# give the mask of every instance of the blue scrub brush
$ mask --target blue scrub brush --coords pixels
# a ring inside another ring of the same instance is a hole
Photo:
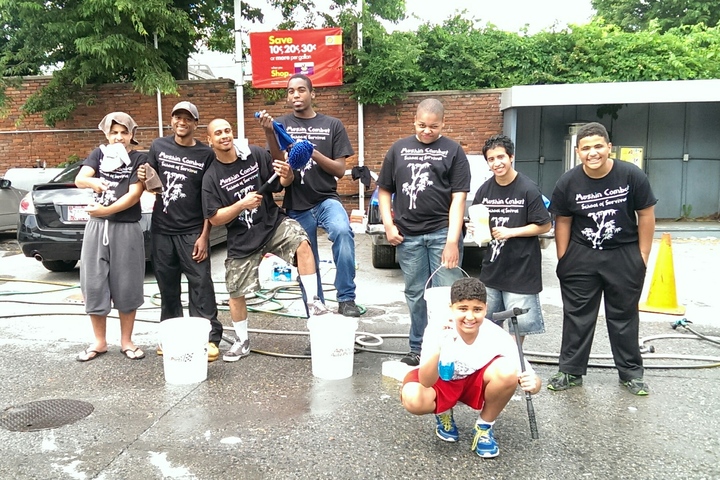
[[[288,157],[288,162],[293,170],[298,170],[305,166],[310,159],[314,150],[313,144],[306,140],[302,140],[296,141],[288,134],[283,125],[273,121],[273,128],[278,144],[282,150],[289,150]],[[261,195],[269,188],[269,184],[273,182],[278,176],[275,172],[268,181],[258,191]],[[260,112],[256,112],[255,117],[260,118]]]

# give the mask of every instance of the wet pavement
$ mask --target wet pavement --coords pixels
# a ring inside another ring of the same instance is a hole
[[[85,364],[74,360],[91,338],[90,324],[79,303],[78,272],[49,273],[38,262],[10,252],[0,252],[0,357],[0,410],[42,400],[69,399],[89,402],[95,409],[88,417],[58,428],[26,432],[0,429],[0,479],[167,479],[384,478],[672,479],[720,479],[720,369],[674,367],[705,366],[720,357],[720,347],[701,340],[649,337],[685,333],[669,327],[679,317],[642,313],[641,336],[655,348],[655,356],[686,355],[692,359],[646,357],[646,364],[661,366],[646,371],[653,394],[638,399],[619,386],[614,368],[590,368],[583,387],[555,393],[544,388],[533,399],[541,439],[531,440],[524,397],[516,395],[499,418],[495,430],[501,456],[483,461],[470,450],[471,430],[477,414],[463,405],[455,409],[461,442],[449,445],[435,438],[433,417],[416,417],[404,411],[398,401],[399,381],[381,375],[382,365],[407,349],[407,338],[385,338],[380,353],[356,352],[352,378],[332,381],[314,378],[310,360],[255,353],[237,363],[211,362],[206,382],[188,385],[166,385],[162,358],[153,353],[158,337],[154,276],[146,275],[147,303],[138,314],[134,341],[148,353],[142,361],[129,361],[120,354],[117,320],[108,321],[109,353]],[[672,248],[677,296],[696,332],[720,337],[720,324],[717,273],[720,269],[720,241],[713,232],[674,232]],[[367,309],[358,330],[383,335],[406,335],[409,327],[400,270],[375,270],[370,263],[371,239],[361,234],[356,236],[358,303]],[[553,245],[543,251],[545,334],[528,337],[524,346],[543,381],[553,374],[561,337],[561,304],[555,269],[555,254]],[[299,307],[292,294],[282,294],[283,316],[271,313],[252,313],[251,329],[305,331],[305,320],[296,317]],[[308,341],[308,336],[251,333],[252,349],[292,356],[301,354]],[[213,253],[214,276],[223,302],[223,247]],[[610,354],[603,321],[598,322],[593,354]],[[659,247],[655,241],[648,271],[645,300]],[[330,244],[321,236],[321,259],[330,259]],[[332,284],[332,264],[323,261],[324,281]],[[229,325],[228,312],[224,308],[220,318]],[[593,363],[608,363],[600,357]]]

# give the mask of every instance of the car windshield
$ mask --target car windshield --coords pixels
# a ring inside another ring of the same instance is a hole
[[[66,167],[66,168],[50,181],[50,183],[74,183],[76,177],[82,165],[82,161],[79,161]]]

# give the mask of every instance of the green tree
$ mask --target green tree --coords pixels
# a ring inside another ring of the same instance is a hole
[[[52,70],[52,79],[46,87],[28,99],[23,109],[27,114],[43,112],[44,121],[49,125],[69,118],[78,102],[93,102],[92,91],[86,87],[106,83],[129,82],[142,94],[153,94],[158,90],[166,94],[176,93],[176,80],[187,78],[187,60],[190,55],[202,48],[225,52],[234,51],[234,2],[217,0],[0,0],[0,26],[4,27],[0,39],[0,110],[4,103],[4,92],[9,78]],[[313,0],[270,0],[269,6],[280,10],[285,20],[280,27],[294,28],[303,12],[311,15],[303,21],[307,24],[340,25],[347,29],[350,41],[354,38],[354,26],[360,18],[354,0],[335,0],[329,13],[318,14]],[[404,0],[365,0],[367,15],[396,20],[404,17]],[[263,12],[242,2],[242,15],[246,22],[263,21]],[[158,39],[158,48],[154,47],[154,35]]]
[[[720,19],[720,1],[716,0],[591,0],[592,7],[597,11],[597,16],[602,17],[605,21],[619,26],[625,31],[633,32],[652,28],[654,20],[662,33],[675,27],[696,25],[701,23],[712,27],[717,26]]]

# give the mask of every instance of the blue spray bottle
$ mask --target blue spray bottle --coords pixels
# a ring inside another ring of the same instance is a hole
[[[445,381],[450,381],[453,377],[455,368],[454,353],[454,343],[456,339],[456,334],[454,329],[446,329],[444,332],[441,344],[438,368],[440,378]]]

